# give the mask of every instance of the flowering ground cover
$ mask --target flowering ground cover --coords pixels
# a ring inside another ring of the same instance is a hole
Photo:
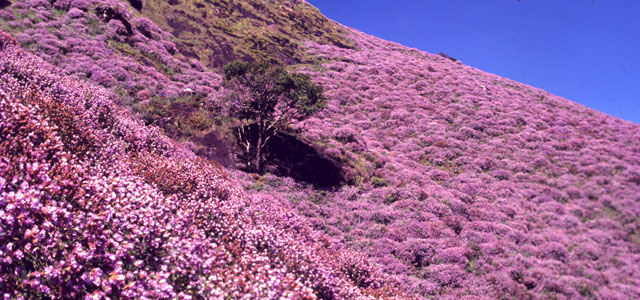
[[[127,111],[113,103],[110,92],[85,82],[59,75],[60,70],[22,50],[11,36],[0,31],[0,292],[4,298],[83,298],[93,299],[116,298],[171,298],[252,299],[259,298],[316,299],[392,297],[396,293],[388,283],[362,255],[340,247],[279,204],[278,197],[266,196],[250,197],[232,182],[220,166],[197,157],[161,134],[157,128],[150,128],[133,119]]]
[[[181,141],[195,141],[208,133],[214,124],[213,102],[217,97],[221,77],[216,73],[208,71],[200,61],[186,57],[178,52],[170,34],[164,31],[124,2],[116,1],[48,1],[18,0],[0,11],[0,28],[14,35],[24,48],[61,69],[64,74],[92,82],[110,90],[118,96],[114,101],[139,113],[146,123],[159,126],[166,135]],[[196,142],[192,148],[201,152],[211,151],[210,147]]]
[[[102,1],[90,0],[60,1],[18,0],[0,11],[0,26],[6,31],[14,34],[20,44],[46,61],[59,67],[65,74],[72,75],[81,79],[89,79],[97,84],[111,89],[123,96],[121,100],[131,103],[151,100],[154,96],[173,98],[180,96],[186,88],[192,89],[192,93],[213,96],[220,82],[219,75],[206,71],[199,61],[189,59],[177,52],[175,44],[171,41],[172,35],[162,30],[148,19],[135,13],[127,4],[119,1]]]
[[[353,31],[358,51],[307,42],[307,51],[323,60],[323,64],[301,67],[324,87],[330,100],[327,109],[300,125],[309,137],[324,145],[327,151],[341,155],[360,170],[354,184],[332,191],[320,191],[270,175],[261,178],[259,190],[254,183],[248,190],[286,195],[299,212],[318,228],[340,239],[346,246],[366,253],[413,292],[435,298],[474,298],[482,294],[485,298],[546,299],[634,299],[640,296],[640,127],[531,87],[480,71],[439,55],[432,55]]]
[[[67,1],[16,0],[0,10],[0,28],[13,34],[24,48],[61,69],[65,74],[89,81],[113,91],[118,97],[116,102],[135,111],[146,123],[158,126],[173,139],[185,142],[200,155],[222,161],[227,165],[231,165],[229,152],[224,144],[210,142],[212,136],[217,140],[225,140],[219,127],[221,115],[218,110],[221,93],[221,76],[206,67],[224,65],[225,59],[256,57],[267,58],[277,52],[276,58],[288,62],[310,60],[311,56],[297,46],[297,39],[309,34],[309,30],[327,32],[322,35],[315,35],[314,40],[346,46],[349,42],[338,33],[349,31],[322,16],[316,9],[306,4],[270,4],[261,8],[260,1],[249,3],[226,3],[223,7],[205,2],[210,16],[204,23],[193,16],[203,10],[186,4],[146,1],[142,11],[122,1],[75,0]],[[239,11],[251,14],[269,13],[265,20],[244,20]],[[301,29],[297,19],[289,16],[301,16],[314,22],[312,28]],[[266,50],[247,46],[255,41],[270,47]],[[247,26],[252,28],[253,36],[245,36]],[[161,26],[148,19],[146,15],[154,17]],[[279,11],[281,6],[287,6],[287,10]],[[194,30],[179,29],[185,26]],[[233,25],[241,20],[243,25]],[[263,36],[256,36],[257,29]],[[223,49],[232,49],[227,54]],[[268,19],[271,25],[264,24]],[[292,40],[283,44],[283,40]]]
[[[0,223],[0,292],[34,299],[49,294],[62,297],[187,298],[194,295],[206,298],[407,298],[394,290],[395,286],[422,299],[640,299],[640,127],[523,84],[474,69],[443,55],[433,55],[320,21],[314,26],[337,33],[332,42],[287,22],[295,32],[273,33],[280,39],[284,33],[297,52],[282,58],[323,86],[329,102],[326,109],[292,128],[290,138],[298,134],[316,150],[340,161],[344,186],[322,189],[273,174],[256,175],[225,168],[192,153],[197,146],[181,143],[186,138],[196,141],[209,136],[212,144],[223,144],[216,135],[217,105],[226,91],[219,87],[222,78],[189,53],[209,42],[189,47],[190,43],[207,37],[164,24],[156,25],[142,14],[158,17],[151,6],[138,11],[126,2],[83,0],[66,1],[16,0],[0,9],[0,27],[17,38],[0,35]],[[285,4],[307,12],[304,1],[272,2],[266,7],[230,4],[216,12],[237,19],[243,11],[269,23],[271,10]],[[192,24],[199,3],[189,1],[169,1],[175,12],[185,11],[183,24]],[[235,52],[261,56],[260,49],[243,46]],[[284,48],[266,43],[275,54]],[[229,39],[252,40],[237,33]],[[244,22],[238,32],[256,24]],[[267,36],[276,26],[264,27]],[[295,151],[286,149],[279,159]]]

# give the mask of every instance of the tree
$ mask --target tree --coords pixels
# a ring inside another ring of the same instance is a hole
[[[276,66],[263,62],[250,63],[234,61],[227,64],[224,68],[224,86],[230,90],[226,103],[227,112],[236,120],[235,135],[244,152],[245,161],[249,170],[261,173],[265,146],[270,139],[292,123],[304,120],[326,106],[326,99],[323,94],[322,87],[313,83],[308,75],[296,73],[290,73],[280,66]]]

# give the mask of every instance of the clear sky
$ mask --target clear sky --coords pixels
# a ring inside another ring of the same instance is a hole
[[[328,17],[338,22],[376,36],[435,54],[443,52],[473,67],[534,86],[614,116],[640,124],[640,0],[359,0],[306,0]]]

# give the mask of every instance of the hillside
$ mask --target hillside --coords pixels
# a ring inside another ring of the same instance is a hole
[[[303,1],[263,1],[251,0],[247,1],[229,0],[219,1],[177,0],[165,1],[152,0],[145,1],[140,11],[165,30],[172,33],[176,39],[176,44],[181,53],[189,57],[197,58],[204,64],[218,69],[228,62],[235,59],[250,60],[274,60],[283,64],[292,64],[304,62],[313,62],[313,58],[308,56],[304,50],[300,49],[299,41],[309,40],[323,44],[329,44],[344,48],[353,48],[354,44],[347,36],[349,30],[324,17],[317,9]]]
[[[0,289],[5,297],[36,299],[59,298],[175,298],[188,299],[199,297],[217,299],[266,298],[313,299],[384,297],[393,291],[360,254],[340,249],[327,237],[310,229],[307,223],[283,207],[277,198],[249,196],[233,183],[220,166],[197,157],[158,132],[132,119],[128,113],[111,102],[109,92],[90,84],[58,75],[61,71],[23,51],[10,36],[0,31],[0,169],[1,221],[0,242],[1,260]]]
[[[640,127],[529,86],[481,71],[454,60],[385,41],[330,21],[305,1],[70,1],[16,0],[0,9],[0,28],[13,35],[24,51],[3,34],[0,63],[3,108],[0,151],[2,206],[2,291],[40,293],[72,277],[61,291],[105,293],[109,296],[136,297],[146,292],[152,297],[199,295],[209,298],[227,297],[352,299],[359,296],[408,298],[393,288],[420,298],[457,299],[640,299]],[[248,174],[233,168],[234,143],[225,136],[225,117],[219,108],[224,92],[218,67],[236,58],[273,60],[309,75],[322,86],[329,101],[326,110],[295,126],[270,146],[271,174]],[[29,146],[22,138],[41,129],[43,143]],[[226,263],[199,269],[209,258]],[[112,220],[89,228],[104,213]],[[39,249],[34,256],[24,255],[26,247]],[[59,206],[62,212],[56,216],[47,205]],[[139,292],[124,294],[129,284]],[[44,121],[55,123],[54,127],[38,125]],[[30,241],[41,231],[44,239]],[[30,204],[34,212],[22,213]]]
[[[305,44],[310,53],[324,60],[323,69],[303,68],[325,87],[332,100],[327,109],[301,126],[308,129],[307,136],[324,142],[331,152],[338,152],[358,162],[367,170],[359,185],[342,189],[317,201],[310,197],[297,203],[298,211],[352,248],[368,253],[389,274],[394,274],[422,295],[472,296],[487,295],[491,298],[568,298],[629,299],[638,297],[638,262],[640,258],[640,126],[614,118],[537,89],[477,70],[446,58],[417,51],[354,31],[352,36],[359,50],[349,50],[312,43]],[[296,200],[309,190],[289,189],[284,191]]]

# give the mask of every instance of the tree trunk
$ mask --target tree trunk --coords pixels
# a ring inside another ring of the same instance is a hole
[[[262,128],[258,127],[258,139],[256,147],[256,156],[255,160],[256,160],[255,166],[256,172],[260,173],[261,171],[262,164],[261,163],[262,158],[263,138]]]
[[[245,130],[245,125],[241,123],[237,126],[237,139],[243,144],[244,156],[245,163],[248,170],[252,170],[253,168],[251,156],[251,138],[250,131],[248,134]]]

